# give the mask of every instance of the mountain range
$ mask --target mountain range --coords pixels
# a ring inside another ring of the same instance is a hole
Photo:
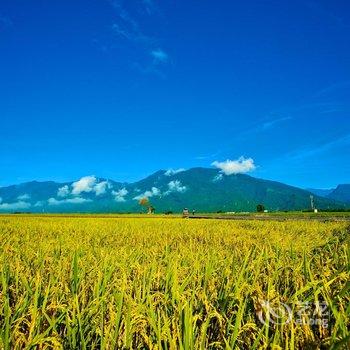
[[[0,212],[58,212],[62,213],[75,212],[139,212],[144,209],[139,205],[140,199],[147,198],[150,204],[155,207],[156,212],[179,212],[185,207],[201,212],[255,211],[258,204],[263,204],[268,211],[285,210],[301,210],[310,208],[310,195],[314,193],[315,206],[320,209],[343,209],[350,206],[350,185],[339,185],[336,189],[326,193],[315,192],[319,190],[305,190],[278,182],[256,178],[245,174],[238,174],[226,175],[218,169],[198,168],[193,168],[188,170],[181,169],[175,170],[161,170],[139,181],[132,183],[125,183],[93,176],[87,176],[72,182],[59,183],[51,181],[41,182],[34,181],[0,188]]]
[[[307,189],[311,192],[316,195],[335,200],[341,202],[343,202],[349,205],[350,205],[350,184],[340,184],[334,189]]]

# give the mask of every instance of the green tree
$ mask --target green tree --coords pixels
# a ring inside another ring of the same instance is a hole
[[[257,207],[257,212],[264,212],[265,208],[263,204],[258,204]]]

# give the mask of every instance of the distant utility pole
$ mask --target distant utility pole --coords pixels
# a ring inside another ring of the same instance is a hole
[[[312,195],[310,195],[310,200],[311,208],[314,212],[315,207],[314,204],[314,196]]]

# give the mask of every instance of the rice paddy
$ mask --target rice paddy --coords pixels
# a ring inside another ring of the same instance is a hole
[[[28,217],[2,216],[0,220],[1,249],[0,254],[1,273],[0,306],[0,348],[5,349],[263,349],[346,349],[350,341],[350,321],[349,222],[287,221],[240,221],[150,218]]]

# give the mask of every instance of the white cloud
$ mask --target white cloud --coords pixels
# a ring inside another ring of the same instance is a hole
[[[51,205],[71,204],[79,204],[83,203],[92,202],[92,200],[90,199],[86,199],[79,197],[74,197],[76,198],[71,198],[62,200],[58,200],[54,198],[49,198],[48,200],[48,204]]]
[[[139,200],[143,198],[148,198],[156,196],[160,196],[161,195],[161,191],[157,188],[156,187],[152,187],[152,189],[150,190],[145,191],[144,193],[137,196],[132,199]]]
[[[109,189],[111,186],[108,181],[103,181],[95,185],[94,190],[97,196],[98,196],[105,193],[107,189]]]
[[[114,200],[118,202],[125,202],[125,196],[129,193],[127,192],[129,191],[124,188],[121,189],[117,191],[112,191],[112,195],[114,196]]]
[[[216,161],[215,161],[210,165],[214,166],[219,169],[226,175],[230,175],[234,174],[245,173],[255,170],[256,167],[252,158],[248,158],[246,159],[243,157],[241,157],[237,160],[227,160],[222,162]]]
[[[213,178],[213,182],[218,182],[222,180],[223,178],[223,174],[221,173],[219,174],[218,174]]]
[[[24,194],[19,196],[16,198],[20,201],[24,201],[30,199],[30,196],[28,194]]]
[[[171,176],[184,171],[186,170],[184,168],[174,169],[170,168],[172,169],[168,169],[164,174],[164,175],[169,176]]]
[[[85,176],[80,179],[72,184],[73,189],[72,190],[72,194],[77,195],[81,194],[82,192],[86,192],[88,193],[94,191],[94,188],[97,180],[95,176]]]
[[[157,188],[156,187],[152,187],[151,191],[147,191],[145,192],[150,194],[147,196],[157,196],[161,195],[161,191]]]
[[[75,195],[79,195],[82,193],[88,193],[95,192],[96,196],[98,196],[105,193],[107,189],[111,188],[110,182],[106,181],[98,182],[97,178],[94,176],[85,176],[80,179],[72,184],[72,194]]]
[[[161,49],[159,48],[151,51],[151,55],[153,58],[154,65],[155,64],[162,64],[167,63],[169,58],[168,54],[164,51]]]
[[[43,201],[37,201],[34,205],[34,207],[40,207],[44,205],[46,203]]]
[[[187,187],[183,185],[182,185],[181,181],[177,180],[173,180],[175,181],[170,181],[168,184],[168,191],[167,191],[163,194],[167,195],[173,192],[177,192],[182,193],[186,191],[187,189]]]
[[[26,209],[30,207],[31,205],[30,203],[23,201],[17,201],[19,202],[9,203],[3,203],[1,202],[0,206],[0,210],[11,210]]]
[[[69,194],[70,193],[68,185],[66,185],[58,189],[57,194],[58,197],[67,197]]]

